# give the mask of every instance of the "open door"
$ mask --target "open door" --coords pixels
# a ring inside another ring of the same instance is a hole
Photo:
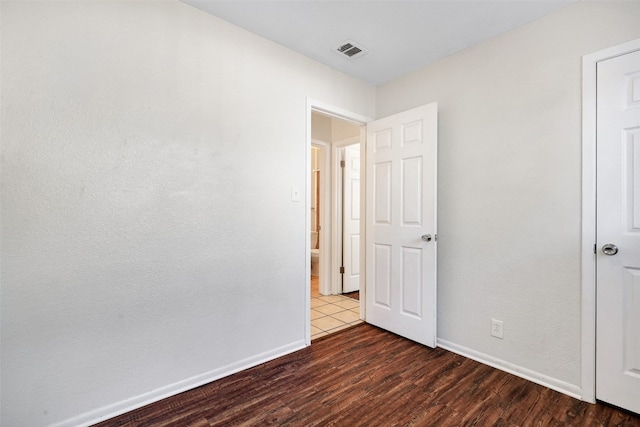
[[[359,291],[360,285],[360,187],[360,143],[343,147],[343,160],[341,165],[343,172],[343,187],[342,191],[343,197],[342,209],[343,215],[343,262],[344,270],[342,292],[345,293]]]
[[[597,227],[596,273],[597,281],[596,365],[596,398],[640,414],[640,139],[640,51],[636,51],[600,62],[597,66]]]
[[[433,103],[372,122],[367,125],[366,162],[366,318],[367,322],[428,346],[436,347],[436,257],[437,145],[437,103]]]

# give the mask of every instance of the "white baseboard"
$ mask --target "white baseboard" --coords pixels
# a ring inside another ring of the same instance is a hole
[[[582,399],[582,392],[581,387],[577,386],[520,366],[505,361],[494,357],[456,344],[443,339],[438,338],[437,343],[438,347],[501,370],[533,382],[559,392],[578,399]]]
[[[65,427],[88,426],[114,417],[177,394],[200,386],[241,371],[302,349],[306,347],[304,341],[299,341],[231,364],[187,379],[132,398],[127,399],[74,417],[53,425],[53,427]],[[528,369],[442,339],[438,338],[437,343],[438,347],[501,370],[570,396],[578,399],[582,399],[582,391],[580,387]]]
[[[306,347],[304,341],[298,341],[231,364],[160,388],[92,411],[87,412],[53,425],[52,427],[66,427],[89,426],[139,408],[177,394],[200,386],[241,371],[302,349]]]

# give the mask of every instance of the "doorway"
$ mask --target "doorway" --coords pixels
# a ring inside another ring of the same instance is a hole
[[[359,142],[366,162],[360,161],[360,210],[365,218],[360,221],[358,260],[360,288],[359,318],[429,346],[435,346],[436,316],[436,303],[437,179],[437,102],[431,103],[373,121],[307,101],[308,147],[321,136],[332,146],[332,192],[330,241],[320,245],[320,258],[329,246],[331,250],[331,289],[326,289],[320,284],[319,293],[328,298],[343,298],[341,274],[345,269],[337,259],[341,228],[336,226],[342,214],[336,207],[341,203],[336,200],[339,162],[337,151],[339,144],[346,146]],[[345,141],[356,136],[340,134],[344,125],[354,126],[360,138],[345,144]],[[311,322],[307,321],[307,345],[311,342]],[[313,117],[318,122],[324,120],[329,126],[316,126]],[[384,240],[395,235],[391,242]]]
[[[360,209],[360,159],[358,154],[364,134],[363,124],[314,107],[310,111],[309,187],[309,258],[310,262],[309,289],[309,341],[362,322],[363,318],[359,299],[360,289],[357,281],[361,264],[359,246],[360,224],[358,220]],[[344,274],[349,273],[350,295],[343,296]],[[348,238],[344,239],[346,223]],[[345,270],[345,260],[349,263]]]

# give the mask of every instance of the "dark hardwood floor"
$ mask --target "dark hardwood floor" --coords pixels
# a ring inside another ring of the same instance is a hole
[[[359,291],[355,291],[353,292],[343,293],[342,295],[346,297],[353,298],[351,299],[359,300]]]
[[[640,417],[603,404],[589,404],[442,349],[430,349],[370,325],[362,324],[319,339],[308,348],[103,422],[98,426],[189,426],[194,427],[271,425],[294,426],[640,426]]]

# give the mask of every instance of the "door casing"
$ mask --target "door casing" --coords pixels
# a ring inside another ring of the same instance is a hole
[[[310,248],[310,218],[309,214],[311,205],[310,191],[311,185],[311,157],[312,135],[311,131],[312,123],[312,112],[315,111],[330,116],[351,122],[361,127],[361,141],[364,141],[365,125],[374,119],[311,98],[307,98],[306,107],[306,134],[305,155],[306,159],[305,176],[305,186],[306,190],[305,207],[305,253],[308,253],[308,248]],[[310,274],[311,270],[310,261],[310,257],[306,255],[305,266],[305,333],[305,345],[309,346],[311,343],[310,322]],[[335,233],[333,229],[331,232],[331,254],[338,254],[337,241],[334,237]],[[363,204],[366,198],[366,189],[363,182],[361,185],[361,212],[365,212]],[[364,283],[364,251],[361,251],[360,260],[361,281]],[[360,318],[364,320],[364,304],[360,304]],[[364,233],[364,221],[361,221],[361,239],[363,239]],[[361,301],[366,295],[362,285],[360,295]],[[335,194],[334,184],[332,183],[332,193]],[[332,152],[332,161],[336,155]],[[362,240],[361,245],[366,244]],[[366,173],[363,168],[362,173]],[[335,264],[332,260],[331,264]]]
[[[596,399],[596,257],[594,251],[596,240],[596,122],[596,71],[597,63],[615,57],[640,50],[640,38],[587,55],[583,57],[582,118],[582,239],[581,243],[582,277],[582,349],[581,386],[582,400],[595,403]]]

